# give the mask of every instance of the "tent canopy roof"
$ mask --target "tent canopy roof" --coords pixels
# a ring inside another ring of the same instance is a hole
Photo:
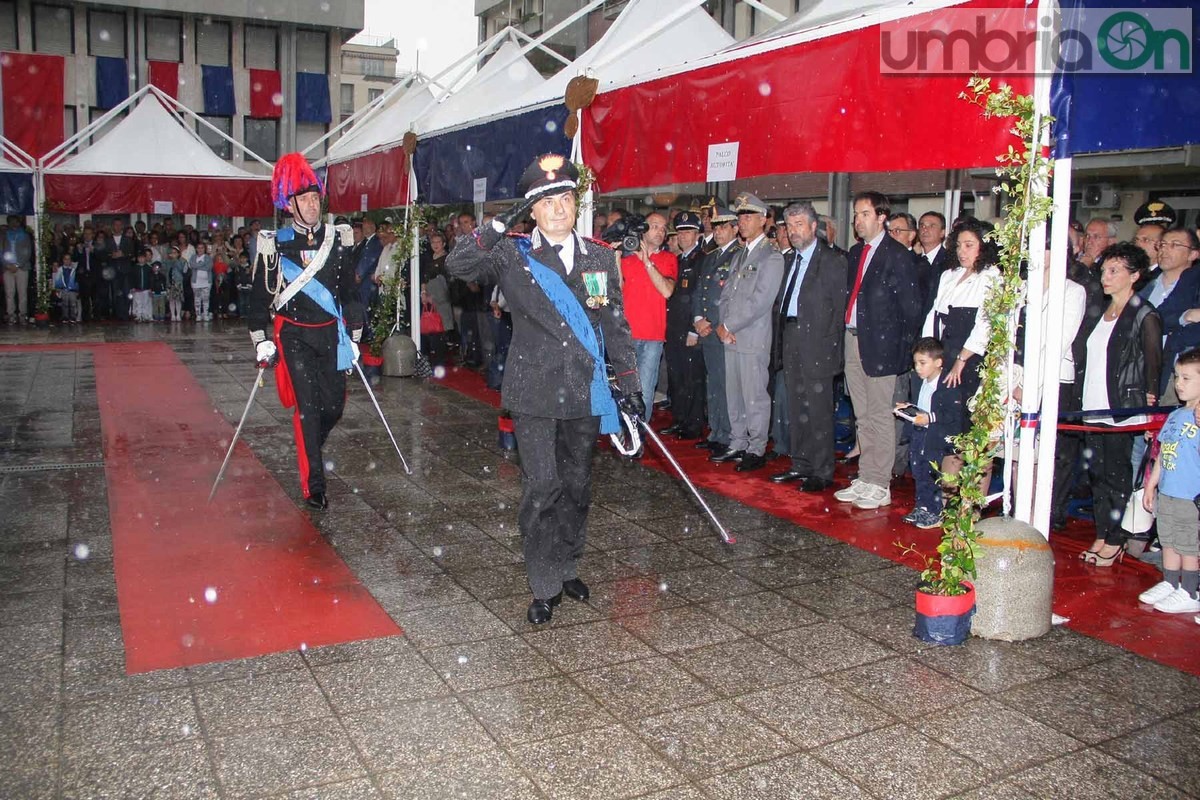
[[[452,94],[444,95],[439,104],[414,122],[414,128],[422,134],[462,125],[480,117],[482,112],[490,115],[520,107],[515,101],[523,95],[544,84],[545,80],[521,52],[521,46],[510,38],[497,48],[492,56],[469,81]]]
[[[647,76],[664,67],[685,62],[714,53],[727,47],[736,40],[697,4],[676,21],[666,25],[658,25],[680,8],[679,0],[631,0],[600,40],[540,86],[520,98],[514,108],[529,107],[564,98],[568,83],[575,77],[592,71],[601,82],[601,92],[605,84],[625,81],[636,76]]]
[[[429,84],[422,83],[410,87],[404,94],[371,117],[351,128],[329,147],[328,160],[332,161],[367,152],[380,146],[398,141],[401,136],[411,128],[416,116],[432,106],[436,97]]]
[[[149,95],[140,99],[124,119],[93,145],[46,171],[55,173],[134,175],[163,175],[267,180],[267,176],[259,175],[244,170],[221,158],[192,131],[187,128],[181,118],[167,109],[155,95]]]

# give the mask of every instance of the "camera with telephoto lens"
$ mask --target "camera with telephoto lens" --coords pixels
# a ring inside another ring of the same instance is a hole
[[[648,225],[644,216],[634,213],[628,213],[603,231],[601,235],[602,240],[611,244],[619,244],[619,249],[626,254],[638,251],[640,247],[642,235],[648,231]]]

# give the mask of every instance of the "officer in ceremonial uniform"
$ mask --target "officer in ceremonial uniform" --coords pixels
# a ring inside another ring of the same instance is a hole
[[[364,308],[359,300],[352,260],[353,234],[349,225],[332,226],[321,223],[321,199],[325,189],[303,156],[295,152],[278,160],[271,180],[274,206],[292,215],[292,226],[259,233],[248,317],[250,333],[259,366],[276,366],[276,386],[283,406],[293,408],[301,485],[307,506],[319,510],[327,507],[322,445],[343,413],[346,391],[346,375],[358,357],[357,346],[364,323]]]
[[[605,358],[611,363],[622,398],[622,411],[645,417],[632,338],[623,312],[618,260],[607,244],[575,234],[577,168],[560,154],[539,156],[523,173],[518,189],[524,199],[516,208],[469,234],[460,235],[446,262],[447,273],[462,280],[498,285],[512,313],[513,332],[502,389],[502,404],[513,416],[524,481],[519,517],[527,575],[533,598],[526,615],[531,624],[546,623],[563,595],[585,602],[590,592],[578,574],[578,562],[584,551],[590,492],[592,451],[598,434],[619,430],[617,407],[607,381]],[[505,233],[528,210],[537,228],[528,236]]]
[[[698,333],[706,374],[706,394],[708,423],[710,430],[708,438],[697,443],[696,447],[708,449],[715,455],[725,454],[730,442],[730,428],[725,391],[725,349],[715,332],[721,320],[718,303],[734,258],[741,247],[737,237],[737,216],[726,207],[716,206],[711,217],[713,232],[710,247],[700,263],[696,289],[692,296],[693,329]]]
[[[669,379],[668,386],[673,424],[660,432],[664,434],[674,434],[681,439],[698,439],[703,438],[705,393],[705,373],[703,356],[699,344],[699,336],[693,327],[693,295],[698,287],[703,252],[699,244],[702,223],[698,214],[690,211],[676,213],[673,222],[680,251],[675,289],[666,304],[666,333],[665,352]]]

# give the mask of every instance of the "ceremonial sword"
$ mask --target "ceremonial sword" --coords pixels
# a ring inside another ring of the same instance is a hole
[[[259,367],[250,395],[226,454],[223,462],[208,497],[208,502],[211,502],[222,479],[233,452],[234,448],[242,430],[258,390],[263,384],[263,373],[268,366],[264,365]]]
[[[714,525],[725,544],[736,544],[736,538],[728,533],[686,473],[659,437],[652,429],[647,421],[638,416],[632,416],[622,410],[619,415],[630,432],[630,444],[625,444],[616,433],[609,435],[615,448],[624,455],[631,456],[642,447],[637,426],[641,426],[678,474]],[[618,391],[614,387],[614,394]]]
[[[354,365],[360,376],[370,398],[401,461],[406,473],[411,476],[412,472],[396,440],[379,404],[367,378],[361,367],[359,361],[355,360]]]

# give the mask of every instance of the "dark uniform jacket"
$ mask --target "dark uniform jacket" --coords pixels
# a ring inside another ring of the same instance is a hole
[[[912,368],[911,347],[918,335],[923,321],[921,314],[923,303],[914,266],[912,252],[885,233],[864,276],[857,300],[857,332],[859,349],[864,372],[871,377],[903,374]],[[849,295],[854,285],[861,253],[864,246],[861,242],[850,249],[847,259]]]
[[[685,347],[688,333],[693,332],[693,296],[698,288],[701,262],[704,256],[701,248],[698,244],[685,256],[681,254],[678,258],[678,271],[675,288],[666,305],[666,343]]]
[[[446,273],[465,281],[499,285],[512,314],[513,334],[506,362],[501,405],[513,413],[556,419],[575,419],[592,416],[590,393],[594,360],[567,325],[547,295],[537,283],[514,242],[517,235],[504,236],[488,250],[489,236],[487,230],[478,237],[460,235],[446,261]],[[618,259],[609,245],[576,235],[573,268],[569,276],[555,249],[535,231],[531,256],[560,276],[577,299],[605,347],[620,388],[626,393],[641,392],[636,369],[636,359],[628,323],[623,312]],[[586,304],[589,295],[583,278],[584,272],[604,272],[607,276],[608,303],[591,309]]]
[[[699,265],[698,287],[692,295],[693,305],[692,309],[693,319],[700,317],[708,320],[715,329],[720,322],[720,314],[718,304],[724,284],[728,278],[733,259],[741,248],[741,244],[736,240],[723,251],[713,250],[705,254]],[[719,342],[714,333],[709,335],[714,342]]]
[[[337,229],[331,225],[322,225],[316,233],[313,246],[308,245],[305,236],[297,231],[291,242],[274,242],[277,253],[288,256],[295,265],[304,270],[303,251],[318,249],[326,235],[337,237],[325,263],[313,279],[324,285],[341,305],[343,317],[348,329],[362,328],[365,323],[363,306],[359,300],[353,263],[350,258],[351,248],[344,245]],[[263,252],[264,248],[260,242],[253,276],[248,321],[250,332],[267,331],[272,327],[271,312],[273,291],[280,276],[277,258]],[[301,290],[278,312],[285,317],[305,325],[323,324],[331,321],[332,317]]]
[[[787,322],[786,293],[791,283],[797,252],[790,249],[785,255],[785,273],[773,309],[774,326],[771,363],[773,369],[791,369],[807,377],[832,377],[842,371],[845,327],[844,314],[848,291],[845,256],[818,240],[799,290],[796,323],[800,330],[799,362],[789,364],[783,360],[783,327]]]

